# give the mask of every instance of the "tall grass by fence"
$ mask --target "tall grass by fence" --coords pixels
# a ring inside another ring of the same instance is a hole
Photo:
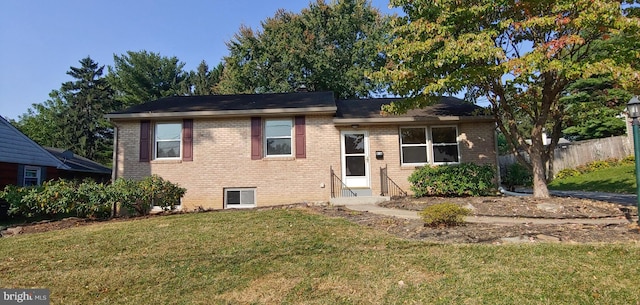
[[[556,148],[554,152],[553,169],[554,174],[566,168],[573,168],[594,161],[610,159],[610,158],[621,159],[633,154],[633,139],[625,135],[613,137],[574,142],[567,146]],[[516,162],[516,155],[505,155],[499,157],[500,174],[503,178],[506,173],[508,166]]]

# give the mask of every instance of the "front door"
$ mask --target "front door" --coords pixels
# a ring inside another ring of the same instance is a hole
[[[369,165],[368,140],[368,135],[366,131],[343,131],[341,134],[342,170],[342,178],[347,187],[354,188],[370,188]]]

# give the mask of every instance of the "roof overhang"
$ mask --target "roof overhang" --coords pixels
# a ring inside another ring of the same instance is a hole
[[[393,117],[371,118],[334,118],[333,121],[335,126],[349,126],[357,124],[358,125],[389,125],[427,123],[435,124],[442,123],[449,123],[482,122],[495,122],[495,118],[492,116],[444,116],[440,117]]]
[[[189,117],[190,118],[194,118],[198,117],[203,118],[226,118],[237,117],[260,116],[304,115],[334,115],[337,110],[337,106],[330,106],[326,107],[289,108],[260,109],[242,110],[199,111],[171,112],[156,112],[134,113],[114,113],[105,115],[106,119],[113,120],[142,119],[172,119]]]

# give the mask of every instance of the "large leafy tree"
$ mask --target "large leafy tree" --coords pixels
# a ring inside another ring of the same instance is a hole
[[[402,7],[406,15],[395,20],[392,34],[395,38],[387,49],[389,62],[377,75],[381,78],[391,82],[391,92],[412,98],[385,108],[392,113],[431,103],[437,95],[466,91],[469,98],[486,100],[498,121],[498,127],[524,164],[528,164],[534,174],[534,197],[548,197],[546,164],[553,158],[553,152],[561,133],[565,112],[559,101],[570,84],[579,79],[597,75],[610,76],[625,88],[638,89],[639,73],[631,64],[638,59],[638,52],[621,52],[621,47],[631,51],[638,42],[638,19],[625,14],[619,1],[591,0],[476,0],[472,1],[458,0],[391,0],[392,5]],[[533,126],[525,133],[518,129],[524,119]],[[551,136],[551,145],[544,146],[542,134],[546,130]],[[605,41],[600,50],[608,48],[610,52],[592,52],[598,43]],[[619,37],[620,45],[605,43],[613,36]],[[530,158],[526,158],[519,151],[526,152]],[[531,145],[526,142],[527,138],[531,138]]]
[[[103,118],[105,114],[119,107],[113,98],[113,91],[103,74],[104,67],[93,61],[89,56],[79,61],[81,67],[71,67],[67,73],[74,80],[63,83],[59,90],[53,90],[50,94],[51,99],[42,104],[36,104],[25,114],[20,117],[16,125],[22,132],[41,145],[72,150],[74,153],[105,164],[110,164],[112,147],[112,129],[109,123]]]
[[[179,61],[177,57],[168,57],[162,56],[158,53],[148,52],[143,50],[139,52],[127,51],[128,54],[114,55],[114,66],[109,68],[108,80],[116,91],[116,98],[126,106],[135,105],[168,96],[181,95],[185,95],[190,93],[190,85],[188,81],[189,73],[184,71],[184,63]]]
[[[59,132],[60,126],[61,118],[68,108],[61,95],[60,90],[52,90],[49,94],[50,99],[42,103],[35,103],[23,114],[19,116],[17,121],[11,121],[19,130],[37,143],[43,146],[54,147],[63,147],[66,141],[63,134]]]
[[[227,43],[230,54],[224,58],[225,65],[221,80],[214,90],[219,93],[293,92],[302,84],[312,91],[334,91],[339,98],[365,97],[382,88],[380,83],[367,77],[368,74],[379,69],[384,63],[384,56],[380,47],[387,42],[388,18],[372,7],[369,1],[361,0],[343,0],[327,3],[319,0],[297,14],[281,10],[261,23],[262,29],[258,31],[243,26],[231,41]]]

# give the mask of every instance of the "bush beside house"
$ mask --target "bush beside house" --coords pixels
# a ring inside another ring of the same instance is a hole
[[[92,180],[76,181],[63,179],[44,182],[41,186],[21,187],[10,185],[0,192],[0,199],[5,200],[8,204],[9,215],[20,217],[53,217],[67,215],[75,215],[81,217],[104,218],[111,216],[114,207],[118,205],[130,212],[139,215],[148,214],[152,206],[158,206],[165,210],[173,209],[180,201],[186,190],[172,183],[154,175],[139,181],[124,179],[118,179],[112,184],[98,183]]]
[[[495,177],[496,173],[494,167],[488,164],[482,165],[471,163],[462,163],[453,165],[427,166],[416,169],[410,176],[411,189],[414,193],[414,197],[433,196],[475,196],[488,195],[495,192]]]

